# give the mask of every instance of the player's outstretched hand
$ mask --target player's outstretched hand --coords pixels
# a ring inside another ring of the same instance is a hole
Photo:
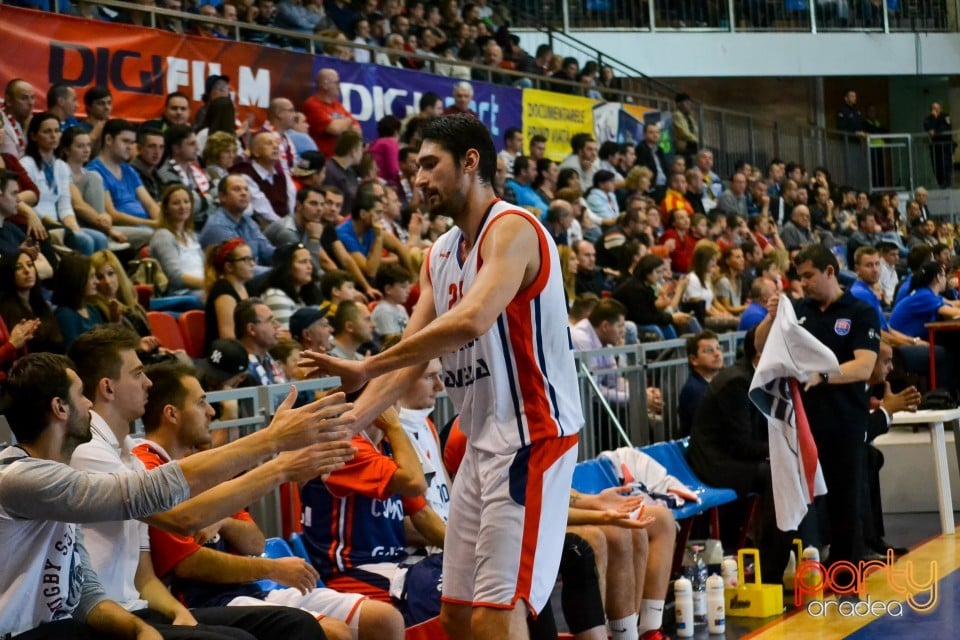
[[[352,459],[356,452],[348,440],[315,444],[296,451],[290,451],[279,454],[276,460],[283,470],[287,482],[299,483],[308,481],[319,476],[323,477],[343,467],[345,463]]]
[[[298,366],[310,370],[312,375],[338,376],[341,380],[341,389],[346,392],[356,391],[364,385],[369,379],[362,361],[356,361],[337,358],[312,351],[305,351],[301,353],[301,358],[298,362]]]
[[[292,408],[296,397],[296,389],[291,385],[291,391],[277,410],[272,421],[266,430],[271,436],[278,451],[294,450],[316,443],[336,441],[348,441],[352,436],[352,431],[348,428],[355,419],[345,414],[353,405],[345,402],[344,393],[331,393],[315,401],[298,408]]]

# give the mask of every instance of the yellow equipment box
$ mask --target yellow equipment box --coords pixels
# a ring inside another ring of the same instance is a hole
[[[725,588],[724,592],[726,604],[726,615],[730,617],[741,617],[764,618],[782,614],[783,610],[783,586],[779,584],[762,584],[760,580],[761,573],[760,558],[758,549],[741,549],[738,553],[738,586],[733,588]],[[752,555],[755,562],[754,581],[748,584],[745,579],[744,558]]]

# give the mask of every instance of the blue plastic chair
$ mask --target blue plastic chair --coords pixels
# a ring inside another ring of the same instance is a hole
[[[617,486],[621,484],[614,470],[612,463],[605,459],[591,459],[577,464],[574,470],[572,482],[572,489],[587,494],[597,494],[605,489]]]
[[[667,472],[691,489],[700,499],[700,504],[689,502],[674,511],[675,517],[679,520],[697,515],[715,507],[735,501],[737,497],[736,492],[731,489],[710,487],[697,478],[686,459],[686,451],[688,444],[688,438],[680,440],[651,444],[637,449],[651,457],[666,468]]]
[[[276,559],[295,556],[290,546],[286,541],[278,537],[275,537],[266,539],[265,548],[262,557]],[[264,591],[268,591],[287,588],[272,580],[266,579],[256,581],[256,584]]]
[[[675,517],[681,524],[676,544],[672,570],[679,571],[683,557],[692,529],[694,518],[700,514],[707,513],[710,519],[711,536],[720,539],[719,515],[717,509],[721,505],[733,502],[737,499],[736,492],[731,489],[717,488],[708,486],[697,477],[687,462],[686,453],[689,442],[689,437],[680,440],[658,443],[638,448],[641,452],[645,453],[665,467],[668,473],[676,478],[694,492],[700,499],[700,503],[688,503],[673,511]]]
[[[310,563],[311,561],[306,549],[300,533],[292,533],[288,541],[294,555],[303,559]],[[317,588],[325,588],[325,584],[321,578],[318,578],[317,583]]]

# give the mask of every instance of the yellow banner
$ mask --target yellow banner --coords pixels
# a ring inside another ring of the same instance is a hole
[[[535,135],[543,135],[547,140],[545,156],[559,162],[571,153],[570,138],[577,133],[587,133],[594,135],[593,107],[596,101],[588,98],[565,95],[541,90],[523,89],[523,120],[524,150],[529,149],[529,141]]]

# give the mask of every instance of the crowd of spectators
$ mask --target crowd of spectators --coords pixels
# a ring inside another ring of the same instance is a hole
[[[540,45],[534,53],[525,51],[510,30],[512,3],[493,0],[457,1],[395,0],[137,0],[136,4],[186,12],[236,23],[236,27],[158,15],[155,27],[168,31],[211,38],[233,39],[237,28],[243,41],[294,50],[306,50],[304,41],[247,28],[243,25],[280,28],[330,39],[322,48],[324,54],[348,61],[427,71],[464,80],[478,80],[529,88],[535,76],[554,78],[539,87],[599,99],[617,99],[610,91],[620,87],[613,67],[571,57],[555,56],[549,44]],[[121,11],[86,0],[56,0],[60,12],[89,19],[145,26],[151,25],[147,11]],[[50,10],[53,0],[13,0],[12,5]],[[487,65],[518,73],[511,74],[473,69],[462,62]],[[199,125],[203,120],[201,112],[195,119]]]

